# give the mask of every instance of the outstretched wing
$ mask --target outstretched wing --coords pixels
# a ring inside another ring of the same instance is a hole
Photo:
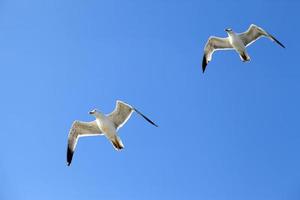
[[[286,47],[275,38],[275,37],[268,33],[260,27],[256,26],[258,25],[251,24],[247,31],[243,32],[244,33],[239,34],[240,39],[241,39],[245,46],[248,46],[254,42],[261,37],[266,37],[280,45],[280,46],[284,48]]]
[[[155,126],[157,126],[156,124],[139,111],[135,108],[131,106],[130,105],[118,100],[116,103],[116,107],[114,111],[108,115],[108,118],[114,123],[116,128],[118,129],[124,125],[130,117],[133,111],[135,111],[140,115],[146,120],[150,123]]]
[[[151,120],[143,114],[138,110],[135,108],[133,109],[147,121],[153,125],[157,127],[159,126],[156,124]]]
[[[212,58],[212,54],[217,50],[222,50],[231,49],[233,48],[230,43],[228,38],[210,37],[207,42],[204,49],[204,54],[202,64],[202,66],[203,74],[205,70],[207,65],[211,60]]]
[[[117,129],[121,128],[127,121],[130,117],[133,111],[133,108],[129,105],[123,102],[118,100],[116,103],[116,106],[113,112],[108,115],[108,117],[114,124],[116,128]]]
[[[70,130],[68,137],[67,159],[67,165],[69,166],[71,164],[73,156],[76,146],[77,142],[79,137],[88,136],[94,136],[101,135],[101,130],[99,129],[97,124],[96,121],[88,122],[74,121]]]

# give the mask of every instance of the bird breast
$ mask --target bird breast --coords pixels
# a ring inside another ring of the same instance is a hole
[[[229,38],[229,40],[231,44],[235,49],[243,51],[245,48],[244,44],[243,43],[239,37],[240,36],[238,36],[235,34],[231,34]]]
[[[99,128],[101,131],[102,132],[106,135],[113,135],[115,133],[115,129],[111,122],[107,119],[101,119],[103,120],[97,119],[97,123],[99,127]]]

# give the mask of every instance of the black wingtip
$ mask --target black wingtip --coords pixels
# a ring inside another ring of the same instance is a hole
[[[150,123],[156,127],[158,127],[158,125],[156,124],[148,118],[146,116],[142,115],[144,118],[145,119]]]
[[[284,45],[275,38],[273,36],[273,38],[277,44],[279,44],[282,48],[286,48]]]
[[[283,48],[286,48],[283,44],[276,39],[273,35],[269,34],[272,39],[279,45]]]
[[[158,127],[158,125],[154,123],[151,123],[156,127]]]
[[[72,161],[73,156],[73,152],[68,146],[67,151],[67,166],[70,166]]]
[[[278,43],[281,47],[286,48],[283,44],[278,41]]]
[[[158,127],[158,125],[153,122],[153,121],[148,118],[143,114],[135,108],[133,109],[139,114],[147,121],[156,127]]]
[[[202,65],[202,70],[204,74],[207,64],[207,60],[205,55],[203,56]]]

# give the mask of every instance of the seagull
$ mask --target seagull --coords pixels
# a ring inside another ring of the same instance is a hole
[[[130,105],[118,100],[117,100],[115,109],[110,114],[106,115],[95,109],[89,112],[89,114],[95,116],[96,120],[90,122],[74,121],[68,135],[67,160],[67,165],[70,166],[76,146],[77,142],[80,137],[91,136],[95,136],[104,135],[107,139],[111,141],[112,144],[116,150],[120,150],[124,148],[124,146],[120,138],[117,134],[118,129],[122,127],[127,121],[130,117],[134,110],[136,112],[141,116],[150,123],[155,126],[158,127],[156,124],[135,108]]]
[[[251,24],[247,31],[244,32],[239,34],[236,33],[230,28],[225,29],[226,33],[227,31],[228,36],[227,38],[223,38],[211,36],[208,40],[205,46],[204,50],[204,54],[202,64],[202,69],[204,74],[207,64],[211,61],[213,52],[219,50],[233,50],[233,49],[239,54],[241,59],[243,62],[250,61],[250,58],[246,50],[246,46],[247,47],[258,39],[262,37],[266,37],[270,39],[271,41],[275,42],[282,47],[285,48],[285,46],[281,43],[273,36],[264,30],[260,27],[256,26],[258,25]]]

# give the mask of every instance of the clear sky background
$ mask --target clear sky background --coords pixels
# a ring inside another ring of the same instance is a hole
[[[300,92],[299,42],[292,37],[300,35],[299,18],[300,1],[253,0],[250,6],[244,1],[229,1],[225,2],[209,1],[102,1],[57,0],[53,1],[26,0],[1,0],[0,5],[0,89],[1,93],[0,186],[0,200],[51,200],[55,199],[124,200],[191,199],[214,200],[283,200],[300,198],[300,136],[299,113]],[[94,120],[87,112],[94,108],[98,108],[107,114],[113,110],[118,98],[135,106],[159,125],[159,129],[152,126],[135,114],[119,132],[125,146],[123,151],[117,153],[104,137],[81,138],[78,144],[71,167],[66,167],[66,150],[68,133],[72,123],[75,119],[86,121]],[[257,24],[272,34],[288,48],[284,49],[267,39],[261,39],[247,49],[252,59],[250,63],[242,63],[235,51],[217,52],[208,67],[206,73],[202,74],[201,65],[204,45],[210,35],[225,37],[224,29],[230,27],[237,32],[244,32],[251,23]]]

